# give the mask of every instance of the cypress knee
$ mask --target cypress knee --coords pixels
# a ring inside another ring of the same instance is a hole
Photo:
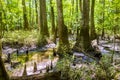
[[[35,61],[34,63],[34,72],[38,71],[37,70],[37,65]]]
[[[26,65],[25,63],[23,74],[23,76],[27,76]]]

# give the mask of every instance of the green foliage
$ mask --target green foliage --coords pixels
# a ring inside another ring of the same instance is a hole
[[[99,63],[94,62],[90,63],[89,64],[89,65],[82,63],[84,64],[79,64],[81,65],[80,69],[79,67],[74,67],[72,66],[73,58],[74,57],[70,57],[66,55],[66,57],[65,57],[61,60],[58,62],[56,67],[58,71],[61,71],[61,78],[63,78],[63,80],[67,80],[65,79],[70,80],[109,80],[114,79],[118,72],[117,72],[115,68],[111,62],[111,57],[107,55],[108,56],[104,55]]]
[[[110,56],[106,56],[104,55],[101,60],[99,64],[97,66],[96,64],[95,71],[95,75],[96,73],[95,77],[99,80],[101,80],[106,79],[104,80],[114,79],[114,77],[116,73],[115,69],[111,62],[111,57]]]
[[[58,62],[56,67],[58,71],[61,71],[61,78],[64,80],[79,80],[83,79],[87,80],[91,80],[91,75],[90,77],[91,73],[91,70],[87,68],[89,67],[85,66],[83,65],[85,64],[80,64],[83,66],[80,68],[76,67],[72,67],[72,63],[74,58],[71,56],[71,57],[67,55],[63,58],[63,59]]]
[[[107,33],[112,34],[109,32],[114,30],[114,27],[115,29],[117,24],[118,28],[120,25],[119,23],[118,23],[120,19],[119,18],[120,13],[119,12],[119,5],[120,7],[119,3],[120,4],[119,0],[105,0],[105,7],[102,5],[104,4],[99,1],[96,1],[95,8],[95,25],[97,30],[100,31],[101,31],[103,27],[105,28]],[[118,29],[117,27],[116,31],[120,32],[119,31],[119,27]],[[103,12],[104,14],[104,22],[103,19]]]
[[[115,29],[119,31],[119,27],[120,25],[119,23],[120,19],[119,20],[120,13],[120,9],[119,11],[120,4],[119,0],[105,0],[105,9],[102,2],[101,4],[101,1],[97,0],[96,0],[95,5],[95,26],[98,31],[101,31],[102,27],[104,26],[104,27],[108,32],[109,33],[110,33],[109,30],[111,31],[112,30],[115,28],[116,28],[116,24],[117,25],[117,29]],[[23,23],[23,16],[22,5],[22,1],[12,0],[2,0],[1,3],[2,4],[1,7],[0,7],[3,13],[3,18],[2,23],[3,21],[4,25],[5,30],[11,30],[22,29]],[[74,0],[74,5],[72,1],[73,0],[63,0],[63,8],[64,20],[65,24],[69,27],[67,28],[70,29],[76,30],[76,27],[80,27],[80,21],[77,22],[76,19],[76,15],[78,15],[78,19],[79,21],[81,16],[80,12],[80,8],[78,8],[78,14],[76,11],[76,0]],[[36,16],[35,7],[35,2],[33,1],[30,2],[30,0],[26,0],[26,5],[28,17],[28,18],[30,22],[30,19],[31,15],[33,19],[32,26],[32,28],[36,29],[37,28],[37,24],[35,22],[35,17],[33,17],[34,16]],[[51,25],[50,10],[50,5],[49,0],[46,0],[47,8],[47,13],[49,28],[51,28],[50,25]],[[56,0],[53,0],[52,3],[53,8],[54,6],[54,10],[55,18],[57,18],[57,11]],[[104,18],[104,22],[102,19],[103,19],[103,13],[105,14]],[[30,15],[29,11],[30,12],[30,7],[32,12]],[[31,23],[29,23],[30,25],[31,26]],[[37,3],[38,5],[38,2]]]
[[[70,79],[74,74],[73,74],[74,73],[73,70],[70,68],[70,65],[72,60],[71,60],[73,58],[66,56],[64,58],[58,62],[56,67],[58,71],[61,71],[61,76],[65,80],[66,79],[72,80]],[[72,74],[71,73],[72,73]],[[70,75],[71,74],[71,75]],[[75,77],[75,76],[74,77]]]
[[[5,32],[4,37],[2,40],[4,42],[8,42],[12,44],[14,42],[16,42],[24,44],[28,44],[28,45],[32,43],[36,43],[37,41],[37,36],[38,38],[37,31],[35,30],[31,31],[27,31],[19,30],[20,31],[17,30],[15,31],[13,31]]]

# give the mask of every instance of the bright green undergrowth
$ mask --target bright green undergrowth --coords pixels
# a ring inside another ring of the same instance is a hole
[[[56,67],[58,71],[61,71],[61,76],[63,80],[109,80],[116,79],[116,76],[119,72],[116,70],[113,64],[112,62],[111,64],[111,57],[107,55],[104,55],[100,61],[99,63],[93,62],[88,64],[84,63],[79,64],[82,66],[78,68],[79,67],[72,68],[74,67],[69,67],[73,64],[71,64],[73,60],[73,58],[71,57],[66,57],[63,59],[62,59],[58,62]],[[120,75],[118,76],[117,77],[118,78]]]
[[[7,42],[11,43],[15,42],[27,44],[32,42],[36,42],[37,40],[38,35],[39,31],[35,30],[28,31],[20,30],[19,31],[17,30],[13,31],[9,31],[4,33],[4,36],[2,40],[3,42]]]

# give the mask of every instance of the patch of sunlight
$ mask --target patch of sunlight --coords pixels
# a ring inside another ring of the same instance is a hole
[[[38,54],[34,54],[31,58],[31,60],[33,60],[37,61],[37,59],[41,56]]]
[[[52,55],[52,52],[50,51],[46,51],[44,55],[44,56],[49,57],[49,55]]]

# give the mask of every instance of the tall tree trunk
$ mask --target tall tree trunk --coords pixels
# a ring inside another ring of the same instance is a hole
[[[79,15],[78,10],[78,2],[80,1],[76,0],[76,21],[78,24],[78,13]],[[79,36],[80,29],[77,25],[77,30],[76,28],[77,32],[77,35],[76,40],[77,40]]]
[[[78,10],[78,2],[80,1],[76,0],[76,22],[78,22],[78,13],[79,15]]]
[[[31,0],[29,0],[29,27],[32,27],[32,18],[31,14],[32,14],[31,4]]]
[[[105,18],[104,20],[105,16],[105,0],[102,0],[100,1],[102,5],[103,3],[103,7],[102,16],[102,32],[101,39],[104,39],[105,35],[105,33],[104,22]]]
[[[43,16],[42,10],[43,12],[42,5],[43,7],[42,1],[44,0],[39,0],[39,13],[40,11],[39,18],[39,30],[40,32],[38,40],[38,46],[40,46],[40,47],[46,44],[47,43],[46,39],[44,35],[44,28],[43,23],[43,19],[42,14]]]
[[[0,8],[0,80],[9,80],[9,77],[5,69],[4,64],[2,60],[2,39],[1,41],[2,37],[3,26],[4,27],[2,24],[2,8]],[[1,0],[0,1],[0,5],[2,5],[2,4]]]
[[[52,31],[51,29],[52,37],[53,40],[56,44],[55,34],[56,36],[55,31],[55,19],[54,12],[54,8],[52,4],[52,0],[50,0],[51,13],[51,21]]]
[[[116,3],[115,10],[115,16],[117,17],[114,17],[114,22],[115,20],[114,24],[115,24],[113,27],[113,31],[115,35],[118,33],[119,29],[119,16],[118,15],[120,14],[118,5],[117,4],[119,3]]]
[[[32,9],[31,20],[32,18],[31,23],[31,27],[33,28],[34,27],[36,22],[35,19],[35,11],[36,10]],[[32,1],[32,6],[33,8],[35,4],[33,0]]]
[[[74,0],[70,1],[72,2],[72,14],[74,14],[74,5],[75,1]]]
[[[24,30],[28,30],[29,28],[29,26],[27,16],[27,12],[25,2],[25,0],[22,0],[23,10],[23,17],[24,21],[23,26],[24,24]]]
[[[59,31],[58,29],[59,37],[59,42],[58,51],[56,52],[60,53],[60,56],[63,56],[63,53],[65,53],[69,52],[69,46],[70,48],[68,38],[68,32],[67,28],[64,24],[63,12],[62,1],[63,0],[56,0],[57,2],[57,7],[58,21],[58,25]]]
[[[38,0],[35,0],[35,5],[36,17],[36,24],[38,24],[38,3],[37,5]]]
[[[82,25],[79,36],[78,40],[76,42],[74,48],[73,46],[73,50],[78,51],[86,51],[86,52],[90,50],[91,50],[91,44],[89,36],[89,4],[90,4],[89,0],[82,0],[80,1],[81,5],[80,11],[82,12],[81,15],[82,15],[81,24]],[[82,4],[83,4],[83,5],[82,6]],[[79,49],[78,50],[78,48],[79,48]]]
[[[47,18],[46,5],[46,0],[42,0],[42,6],[43,4],[42,9],[43,7],[42,12],[43,16],[42,14],[43,20],[44,31],[44,35],[47,37],[49,37],[49,34],[47,22]]]
[[[60,37],[59,36],[58,29],[58,17],[56,17],[55,20],[56,24],[55,28],[54,39],[55,44],[57,44],[56,38]]]
[[[74,0],[71,0],[71,6],[72,4],[71,11],[71,15],[72,17],[74,14]],[[70,25],[72,28],[73,24],[73,18],[71,17],[71,23]]]
[[[82,15],[83,5],[82,7],[83,3],[82,5],[82,0],[79,0],[79,6],[80,12]]]
[[[95,4],[95,0],[92,0],[91,3],[91,14],[90,19],[91,23],[90,28],[90,36],[91,40],[93,40],[97,38],[97,37],[95,29],[94,18],[94,10]]]
[[[45,45],[46,43],[47,45],[47,40],[45,39],[49,36],[47,24],[47,20],[46,9],[45,11],[46,7],[45,8],[46,4],[46,0],[39,0],[39,6],[40,4],[39,8],[40,6],[39,11],[40,12],[39,19],[39,25],[40,29],[39,27],[40,31],[39,29],[40,32],[38,40],[38,46],[40,46],[40,47]]]
[[[83,45],[82,47],[84,51],[87,51],[91,48],[91,44],[89,36],[89,7],[90,1],[88,0],[83,0],[83,23],[80,34],[81,34],[81,42],[83,42],[82,46]]]

